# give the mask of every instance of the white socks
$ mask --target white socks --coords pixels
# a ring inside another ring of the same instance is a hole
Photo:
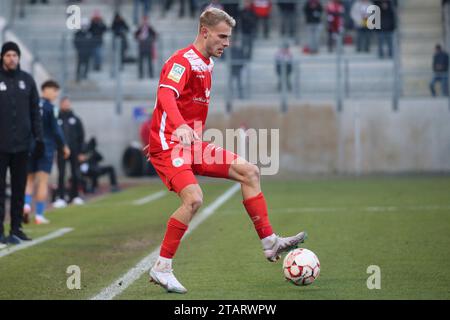
[[[155,270],[158,271],[168,271],[172,270],[172,259],[167,258],[159,256],[154,266]]]
[[[271,235],[265,238],[261,239],[261,242],[264,250],[271,249],[273,246],[277,238],[278,237],[274,234]]]

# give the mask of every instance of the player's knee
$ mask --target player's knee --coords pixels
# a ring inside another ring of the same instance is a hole
[[[193,194],[192,194],[186,199],[184,203],[188,208],[191,212],[192,214],[196,213],[203,203],[203,197],[201,193],[195,193]]]
[[[260,178],[260,173],[259,169],[256,165],[252,164],[248,164],[246,169],[245,172],[245,177],[248,183],[251,184],[258,183]]]

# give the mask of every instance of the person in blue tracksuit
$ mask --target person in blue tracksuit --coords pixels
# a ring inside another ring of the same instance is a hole
[[[44,217],[44,213],[48,194],[48,179],[51,172],[55,152],[57,148],[61,148],[66,158],[70,156],[70,151],[66,144],[64,136],[58,124],[55,116],[53,103],[58,97],[60,88],[57,82],[50,80],[43,83],[41,87],[42,95],[40,102],[40,111],[42,116],[42,120],[44,136],[45,152],[43,156],[39,157],[32,155],[29,162],[29,168],[25,195],[24,216],[24,220],[27,224],[31,210],[31,205],[33,197],[34,184],[37,180],[37,187],[35,197],[35,208],[36,212],[35,219],[35,224],[46,224],[50,222]]]

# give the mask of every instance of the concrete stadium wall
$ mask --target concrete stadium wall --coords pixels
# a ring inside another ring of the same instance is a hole
[[[353,173],[364,173],[435,172],[450,171],[450,113],[447,99],[403,99],[400,103],[398,112],[391,111],[391,100],[381,100],[359,101],[349,100],[344,102],[344,110],[339,114],[332,102],[321,102],[292,104],[286,114],[281,114],[277,105],[271,108],[248,104],[236,106],[236,111],[227,116],[219,113],[211,113],[208,119],[207,128],[216,128],[223,131],[228,128],[235,129],[244,124],[247,128],[264,129],[279,129],[280,137],[280,171],[314,174]],[[152,110],[154,102],[125,102],[121,116],[116,115],[114,103],[96,102],[83,102],[73,102],[73,107],[85,123],[87,137],[96,136],[99,143],[99,149],[105,156],[107,162],[112,164],[121,171],[121,158],[125,149],[131,141],[139,141],[139,124],[133,120],[133,107],[140,106]],[[358,127],[357,119],[359,119],[360,134],[354,129]],[[357,157],[358,141],[360,153]]]

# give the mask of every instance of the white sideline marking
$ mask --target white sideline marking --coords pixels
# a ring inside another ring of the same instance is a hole
[[[140,261],[137,265],[132,268],[125,274],[113,282],[112,284],[105,288],[98,294],[91,298],[91,300],[111,300],[121,293],[142,275],[150,269],[159,254],[160,247],[157,247],[147,256]],[[220,196],[211,204],[196,215],[190,224],[188,230],[185,234],[182,240],[195,229],[205,220],[210,216],[223,204],[237,192],[240,188],[240,184],[235,184]]]
[[[57,230],[47,235],[36,239],[32,241],[23,242],[23,243],[16,245],[12,246],[8,246],[8,247],[0,251],[0,258],[8,255],[20,250],[22,250],[41,243],[61,236],[65,234],[74,230],[73,228],[63,228],[58,230]]]
[[[133,201],[133,205],[140,206],[146,204],[150,202],[158,199],[161,198],[166,195],[167,192],[165,191],[159,191],[143,198]]]

